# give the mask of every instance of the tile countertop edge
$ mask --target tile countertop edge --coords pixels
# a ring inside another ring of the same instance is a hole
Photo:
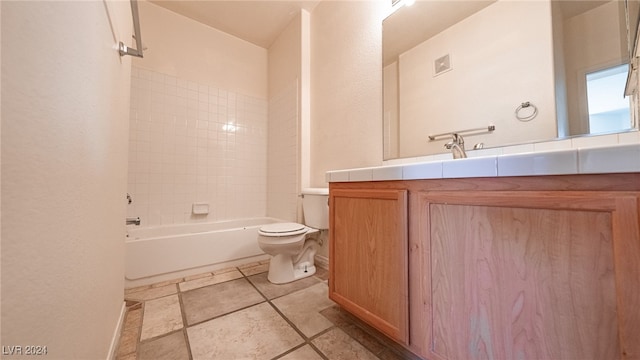
[[[594,147],[526,153],[497,155],[454,160],[450,159],[363,168],[346,169],[326,172],[326,182],[384,181],[397,180],[411,180],[449,178],[461,178],[515,176],[534,176],[640,172],[640,144],[625,144],[612,146]]]

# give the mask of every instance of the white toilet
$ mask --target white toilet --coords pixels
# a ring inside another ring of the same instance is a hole
[[[328,188],[309,188],[302,191],[304,220],[305,224],[293,223],[276,223],[263,226],[258,231],[258,242],[260,247],[265,253],[272,255],[268,273],[268,280],[273,283],[278,284],[286,283],[313,275],[316,271],[314,260],[318,245],[316,238],[320,230],[328,229]]]

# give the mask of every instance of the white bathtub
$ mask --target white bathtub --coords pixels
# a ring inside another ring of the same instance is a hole
[[[204,272],[219,264],[232,264],[237,261],[262,255],[267,256],[258,246],[257,237],[257,231],[261,225],[282,221],[271,218],[250,218],[212,223],[184,224],[178,225],[143,228],[130,228],[125,243],[125,275],[128,285],[134,286],[159,280],[179,277],[184,276],[185,271],[195,269],[196,272]]]

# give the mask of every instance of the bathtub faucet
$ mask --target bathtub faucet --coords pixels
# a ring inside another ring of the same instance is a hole
[[[139,226],[141,222],[140,218],[139,217],[131,218],[127,217],[129,218],[126,218],[126,225],[134,225]]]

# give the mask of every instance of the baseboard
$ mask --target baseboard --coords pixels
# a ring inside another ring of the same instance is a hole
[[[122,304],[120,316],[115,328],[113,336],[111,342],[108,355],[106,360],[115,360],[117,352],[120,338],[124,322],[124,318],[126,313],[126,302],[123,302]]]
[[[330,269],[329,268],[329,261],[328,257],[319,255],[316,255],[315,258],[315,265],[316,265],[326,270]]]

